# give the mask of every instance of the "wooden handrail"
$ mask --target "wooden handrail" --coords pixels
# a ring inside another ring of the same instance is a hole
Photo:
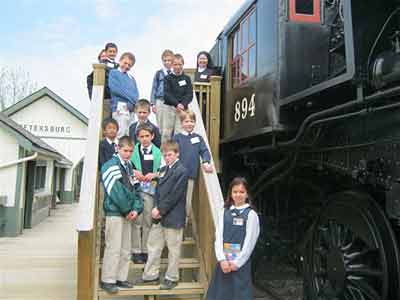
[[[78,234],[78,259],[77,276],[78,280],[77,285],[77,300],[90,300],[97,299],[98,273],[99,243],[99,222],[98,211],[101,209],[99,187],[99,169],[98,165],[99,143],[102,135],[101,124],[103,117],[104,96],[105,74],[105,64],[94,64],[94,83],[89,117],[88,132],[82,178],[78,216],[78,222],[77,226]]]
[[[200,175],[195,185],[193,197],[193,203],[192,207],[194,232],[197,243],[200,249],[201,261],[203,265],[203,274],[206,280],[202,283],[207,287],[212,275],[213,270],[216,262],[214,251],[215,230],[218,218],[218,212],[223,208],[223,198],[218,177],[217,172],[209,173],[205,173],[201,168]],[[208,134],[204,125],[203,122],[196,122],[195,132],[201,135],[205,141],[209,149],[212,141],[209,141]],[[192,101],[189,108],[194,111],[198,120],[201,120],[202,113],[201,115],[200,107],[197,101]],[[216,167],[216,160],[212,159],[212,164]],[[212,157],[215,157],[214,152]]]
[[[220,102],[221,94],[221,84],[222,76],[211,76],[209,83],[201,82],[193,82],[193,88],[198,101],[199,107],[205,128],[206,134],[210,144],[210,150],[213,155],[217,172],[220,172],[219,146],[220,136],[220,112],[221,100]]]

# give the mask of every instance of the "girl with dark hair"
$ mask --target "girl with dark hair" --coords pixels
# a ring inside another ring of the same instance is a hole
[[[260,231],[259,221],[257,213],[251,208],[248,184],[245,178],[237,177],[232,180],[229,188],[228,193],[223,210],[219,218],[216,230],[215,251],[218,262],[209,287],[206,299],[211,300],[229,299],[234,300],[246,300],[253,299],[251,271],[251,262],[250,257],[256,244]]]
[[[194,81],[197,82],[209,82],[210,80],[210,76],[215,75],[215,71],[213,63],[211,57],[209,53],[205,51],[201,51],[197,56],[197,66],[194,77]]]

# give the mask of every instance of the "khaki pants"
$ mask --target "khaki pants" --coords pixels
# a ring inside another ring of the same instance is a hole
[[[142,193],[141,195],[143,199],[144,209],[135,222],[132,223],[132,232],[131,236],[132,248],[132,253],[137,254],[144,253],[148,253],[147,242],[150,230],[152,226],[152,218],[151,213],[153,206],[153,196],[146,193]]]
[[[176,134],[182,131],[181,124],[180,120],[175,108],[172,106],[164,104],[164,101],[161,99],[157,99],[156,104],[156,115],[157,121],[161,134],[161,141],[162,143],[171,139],[173,134]]]
[[[101,277],[103,282],[108,283],[115,283],[117,280],[122,281],[126,281],[128,277],[130,258],[130,247],[131,225],[129,221],[122,217],[106,216],[106,226],[105,235],[106,245],[104,253],[102,271]]]
[[[104,99],[103,114],[103,119],[110,118],[112,114],[111,113],[111,99]]]
[[[117,136],[119,138],[126,135],[129,135],[129,127],[133,121],[134,120],[134,116],[133,113],[124,114],[120,114],[117,112],[113,112],[112,114],[112,118],[113,118],[117,121],[119,126],[119,130]]]
[[[187,219],[189,219],[191,218],[192,210],[192,202],[194,186],[194,179],[190,179],[189,177],[188,182],[186,200],[186,211]]]
[[[162,251],[166,243],[168,250],[168,267],[165,276],[166,279],[173,281],[179,281],[179,262],[181,254],[181,247],[183,235],[183,229],[176,229],[166,228],[160,224],[153,224],[149,236],[147,245],[148,249],[148,260],[145,266],[143,277],[144,280],[154,280],[158,278],[159,274]]]

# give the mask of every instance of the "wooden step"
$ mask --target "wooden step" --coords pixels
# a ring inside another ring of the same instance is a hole
[[[200,263],[198,259],[192,258],[181,258],[180,261],[179,268],[182,269],[195,269],[200,268]],[[131,263],[131,268],[138,269],[144,269],[145,264],[135,264]],[[168,259],[166,258],[162,258],[161,261],[161,268],[166,268],[168,264]]]
[[[196,282],[192,283],[178,283],[178,286],[171,290],[160,290],[160,285],[154,286],[136,286],[131,289],[120,289],[118,293],[114,294],[110,294],[101,289],[98,290],[98,295],[100,299],[111,298],[123,297],[128,296],[144,296],[173,295],[202,295],[204,292],[204,287],[199,283]]]
[[[182,243],[182,245],[188,246],[195,245],[195,240],[193,238],[187,237]]]

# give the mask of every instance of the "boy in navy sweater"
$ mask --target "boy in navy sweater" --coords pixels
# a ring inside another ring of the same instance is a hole
[[[111,106],[112,116],[119,124],[119,128],[118,137],[128,134],[129,126],[132,120],[134,108],[139,96],[136,82],[133,76],[128,73],[135,63],[135,56],[131,53],[127,52],[121,55],[119,69],[114,69],[110,71],[108,81],[111,97]]]
[[[103,164],[112,158],[114,154],[118,152],[118,143],[117,134],[119,127],[117,121],[111,118],[107,118],[103,121],[102,126],[104,137],[104,139],[100,142],[99,147],[99,168],[103,167]]]
[[[192,209],[191,205],[194,185],[194,180],[196,180],[200,163],[200,156],[202,160],[202,166],[205,172],[209,173],[213,172],[213,168],[211,164],[211,155],[206,144],[201,136],[193,132],[196,121],[196,116],[193,111],[188,110],[182,112],[180,115],[181,124],[183,129],[182,133],[176,134],[172,139],[178,143],[180,151],[180,159],[187,170],[188,176],[188,182],[186,204],[186,213],[188,218],[190,218]]]
[[[168,121],[165,130],[163,130],[162,142],[171,138],[172,134],[178,134],[181,130],[181,124],[179,119],[179,115],[188,108],[189,103],[193,100],[193,89],[190,77],[183,73],[184,60],[181,54],[175,54],[172,66],[172,73],[165,78],[164,85],[164,102],[168,109],[164,112]]]
[[[154,138],[152,142],[156,147],[160,148],[161,144],[161,136],[159,128],[151,122],[150,122],[149,118],[151,107],[151,105],[149,101],[145,99],[141,99],[136,103],[135,107],[135,111],[136,115],[138,121],[132,124],[129,128],[129,135],[133,140],[135,144],[138,142],[137,137],[137,131],[140,125],[146,124],[147,125],[151,127],[154,135]]]

